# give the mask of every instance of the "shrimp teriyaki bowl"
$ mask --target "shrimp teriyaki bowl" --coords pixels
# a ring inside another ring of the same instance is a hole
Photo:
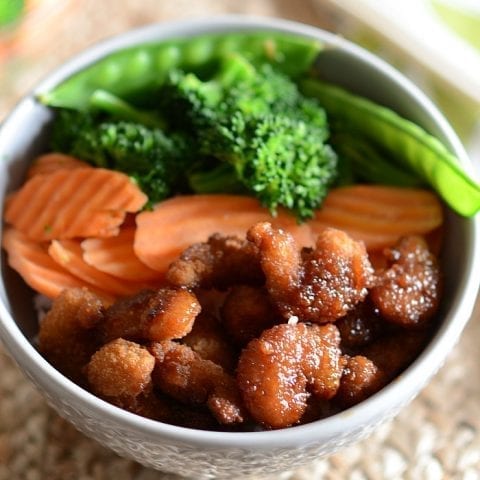
[[[396,70],[356,45],[316,28],[286,21],[231,16],[147,26],[104,41],[65,63],[19,102],[0,129],[0,188],[2,256],[0,335],[7,350],[55,409],[81,431],[120,454],[151,467],[197,478],[227,477],[277,472],[310,462],[358,440],[398,413],[442,366],[471,315],[480,279],[478,216],[480,188],[472,176],[472,166],[451,126],[427,97]]]

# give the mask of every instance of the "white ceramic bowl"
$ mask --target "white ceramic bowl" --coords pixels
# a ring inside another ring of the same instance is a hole
[[[25,373],[37,386],[51,405],[81,431],[122,455],[151,467],[197,478],[226,477],[239,477],[243,474],[265,474],[292,468],[328,454],[365,436],[382,422],[392,417],[415,396],[442,364],[457,340],[471,314],[480,278],[479,231],[477,221],[461,218],[449,212],[446,219],[446,237],[443,267],[446,274],[445,296],[440,313],[441,320],[439,329],[423,353],[398,379],[364,402],[339,414],[313,423],[282,430],[245,433],[226,433],[186,429],[149,420],[119,409],[97,398],[68,380],[51,366],[37,351],[31,342],[37,327],[29,289],[7,267],[3,258],[0,288],[0,335],[6,347]],[[148,26],[111,39],[91,48],[68,62],[52,74],[31,94],[22,99],[3,125],[0,132],[0,209],[3,203],[5,194],[19,186],[28,163],[45,145],[51,113],[35,101],[35,92],[47,90],[72,74],[112,51],[137,44],[181,36],[193,36],[208,32],[225,32],[261,29],[283,31],[320,39],[328,48],[319,64],[325,79],[335,82],[391,107],[401,114],[415,121],[442,140],[458,157],[467,170],[471,169],[470,163],[455,133],[433,104],[407,79],[382,61],[358,47],[338,37],[315,28],[282,20],[247,18],[228,16],[216,18]]]

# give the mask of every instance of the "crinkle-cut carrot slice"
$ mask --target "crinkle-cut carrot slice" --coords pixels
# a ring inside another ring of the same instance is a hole
[[[100,168],[78,168],[71,170],[59,170],[47,175],[36,175],[26,182],[23,187],[8,199],[4,216],[5,220],[34,240],[41,241],[79,237],[106,237],[118,234],[119,228],[125,217],[126,212],[138,212],[147,201],[146,195],[125,175],[119,172]]]
[[[155,281],[161,279],[161,274],[157,271],[151,269],[142,263],[135,254],[133,249],[133,245],[135,233],[135,227],[131,227],[121,228],[119,235],[107,238],[92,238],[86,239],[81,242],[81,247],[83,251],[83,258],[86,263],[99,270],[118,278],[130,281],[143,282]]]
[[[321,232],[327,228],[338,228],[345,232],[355,240],[364,242],[368,252],[369,251],[378,250],[389,246],[393,246],[399,239],[401,235],[395,234],[390,234],[372,233],[367,230],[358,230],[342,226],[343,227],[337,226],[335,221],[327,222],[321,222],[317,221],[311,223],[312,230],[317,237]]]
[[[100,297],[106,305],[113,303],[114,298],[103,290],[95,287],[86,283],[66,270],[51,258],[47,250],[47,244],[43,244],[32,241],[21,232],[13,228],[7,228],[3,235],[2,244],[8,255],[8,262],[11,267],[18,272],[27,284],[36,291],[52,299],[57,297],[64,289],[69,288],[85,287],[86,286]]]
[[[79,241],[73,240],[53,240],[48,248],[48,252],[52,259],[73,275],[87,283],[103,289],[114,296],[121,297],[135,294],[147,286],[138,282],[131,282],[119,279],[113,276],[98,270],[85,262],[83,259],[83,251]]]
[[[55,152],[51,152],[38,156],[29,167],[26,175],[27,179],[31,178],[36,175],[42,175],[49,174],[62,169],[70,170],[78,168],[93,168],[87,163],[69,155]]]
[[[256,199],[245,196],[218,194],[220,195],[190,195],[174,197],[158,204],[153,211],[144,211],[137,215],[137,228],[134,241],[134,252],[142,262],[151,268],[160,272],[165,272],[172,261],[185,249],[193,243],[206,241],[211,234],[218,233],[225,235],[236,235],[244,238],[249,227],[260,221],[270,221],[274,225],[290,232],[301,246],[310,246],[314,244],[311,230],[307,224],[299,225],[294,217],[281,210],[276,217],[272,217],[267,209],[263,208]]]
[[[394,245],[401,236],[414,234],[425,235],[443,224],[443,208],[437,196],[429,190],[372,185],[355,185],[331,190],[320,209],[316,213],[314,218],[309,222],[313,231],[316,235],[326,227],[333,227],[343,230],[356,239],[364,241],[368,250],[373,250]]]

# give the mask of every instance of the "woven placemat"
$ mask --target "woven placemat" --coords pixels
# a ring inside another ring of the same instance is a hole
[[[480,325],[480,301],[464,335],[444,366],[429,385],[397,418],[382,427],[365,441],[306,467],[274,477],[283,480],[303,480],[324,479],[328,480],[427,479],[480,479]],[[0,480],[174,480],[176,476],[150,470],[120,457],[79,433],[53,411],[0,347]],[[49,30],[50,48],[42,52],[41,39],[33,36],[19,46],[17,55],[0,61],[0,121],[15,101],[49,71],[73,54],[100,39],[138,25],[175,18],[232,12],[279,16],[326,27],[326,19],[318,17],[318,11],[306,1],[275,0],[245,0],[241,2],[226,0],[177,0],[171,2],[152,0],[133,0],[73,1],[63,0],[65,4],[61,22],[52,22]],[[27,48],[30,44],[37,45],[34,53]]]

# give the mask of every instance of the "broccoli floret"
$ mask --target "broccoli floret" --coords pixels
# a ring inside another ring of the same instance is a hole
[[[184,124],[195,133],[201,156],[217,158],[218,164],[204,171],[196,171],[190,177],[190,185],[194,191],[201,193],[209,192],[240,191],[242,185],[244,191],[254,194],[274,215],[279,206],[288,207],[301,221],[311,216],[322,201],[335,178],[337,170],[336,156],[331,148],[325,143],[328,137],[328,126],[325,112],[315,100],[303,97],[294,83],[284,75],[273,70],[270,65],[264,65],[257,70],[242,57],[235,56],[225,59],[219,73],[213,79],[203,81],[194,75],[175,72],[170,79],[167,92],[163,96],[166,100],[165,105],[178,125]]]
[[[54,123],[50,146],[55,150],[70,154],[97,166],[121,171],[132,177],[149,198],[149,204],[155,203],[182,189],[185,176],[185,171],[191,160],[192,142],[181,133],[166,133],[157,128],[150,128],[134,122],[106,120],[98,120],[92,114],[66,110],[60,110]]]
[[[240,113],[231,118],[229,125],[220,125],[208,132],[212,152],[222,161],[217,168],[203,173],[197,173],[190,186],[196,191],[207,192],[223,191],[224,186],[236,185],[239,192],[238,181],[242,184],[245,190],[253,194],[274,214],[279,206],[288,207],[301,221],[311,217],[326,195],[329,187],[335,179],[337,171],[337,158],[330,146],[322,141],[325,136],[325,130],[294,116],[282,115],[269,115],[245,119]]]
[[[273,69],[271,65],[267,64],[259,67],[255,74],[251,79],[241,81],[231,85],[226,92],[224,99],[225,105],[224,110],[227,115],[236,112],[240,112],[246,116],[259,116],[280,113],[296,109],[299,102],[300,96],[297,86],[287,77]]]
[[[237,54],[230,54],[223,59],[216,75],[207,81],[202,80],[192,73],[186,73],[180,70],[175,70],[171,72],[166,83],[160,91],[159,100],[159,108],[174,126],[180,128],[198,130],[214,125],[238,110],[245,115],[261,115],[292,108],[297,104],[299,93],[296,85],[287,77],[277,72],[268,64],[261,66],[258,70],[242,56]]]
[[[313,210],[320,205],[327,193],[327,189],[334,179],[336,171],[336,156],[331,148],[319,139],[321,132],[302,121],[286,116],[269,116],[251,125],[251,135],[246,147],[238,152],[235,165],[243,165],[240,177],[249,188],[256,193],[261,202],[275,212],[278,206],[284,206],[293,211],[299,219],[305,219],[313,216]]]
[[[107,162],[102,152],[97,152],[96,136],[95,131],[95,123],[92,115],[72,110],[64,109],[57,110],[50,138],[50,145],[53,150],[69,154],[78,158],[83,159],[102,167],[108,167]]]
[[[250,81],[255,75],[254,67],[239,55],[228,55],[228,60],[223,62],[215,77],[207,81],[203,81],[194,74],[185,72],[181,70],[173,70],[159,93],[158,99],[159,109],[174,127],[193,131],[215,122],[218,116],[224,114],[224,99],[226,90],[237,82]]]

